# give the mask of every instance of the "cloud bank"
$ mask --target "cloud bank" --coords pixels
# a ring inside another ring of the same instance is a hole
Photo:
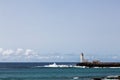
[[[14,62],[18,62],[16,61],[21,62],[25,62],[29,61],[32,62],[30,61],[34,62],[38,62],[51,61],[58,61],[63,59],[65,57],[58,55],[49,55],[45,54],[47,55],[39,54],[41,53],[34,51],[36,50],[30,49],[26,49],[18,48],[14,50],[12,49],[6,49],[0,48],[0,61],[3,62],[1,61],[12,62],[10,61]]]

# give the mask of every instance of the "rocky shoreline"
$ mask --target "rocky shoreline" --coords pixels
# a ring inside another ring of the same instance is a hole
[[[83,66],[91,68],[92,67],[120,67],[120,62],[80,62],[82,63],[77,63],[76,66]]]

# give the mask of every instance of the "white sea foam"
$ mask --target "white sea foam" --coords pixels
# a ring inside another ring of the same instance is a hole
[[[60,64],[62,65],[58,65],[55,63],[47,65],[43,66],[45,67],[74,67],[71,65],[66,65]]]
[[[73,79],[79,79],[79,77],[73,77]]]
[[[58,65],[55,63],[47,65],[43,66],[45,67],[69,67],[66,65]]]

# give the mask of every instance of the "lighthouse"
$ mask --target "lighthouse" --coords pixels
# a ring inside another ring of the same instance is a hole
[[[84,62],[84,54],[82,52],[80,55],[80,62]]]

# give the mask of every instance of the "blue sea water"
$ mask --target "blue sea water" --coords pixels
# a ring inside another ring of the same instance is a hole
[[[44,65],[48,65],[53,63],[0,63],[0,80],[90,80],[95,77],[104,77],[110,75],[120,75],[120,68],[84,68],[68,67],[57,67],[53,68],[49,67],[44,67]],[[67,65],[74,65],[77,63],[55,63],[60,65],[62,64]]]

